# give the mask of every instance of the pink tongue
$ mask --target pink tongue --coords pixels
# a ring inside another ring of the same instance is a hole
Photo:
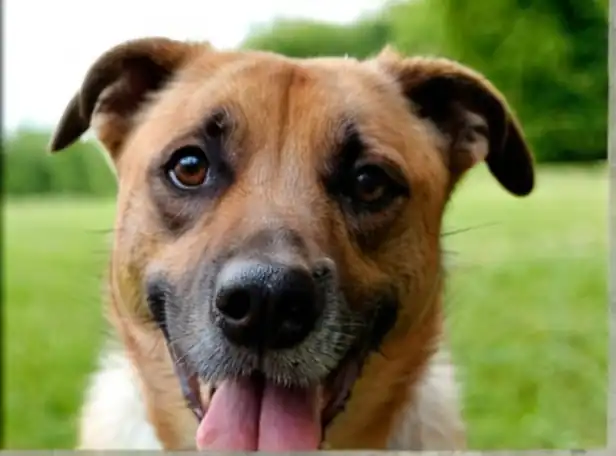
[[[260,407],[260,392],[255,384],[246,378],[239,381],[227,381],[223,383],[214,395],[204,418],[198,428],[196,436],[197,449],[202,450],[241,451],[252,451],[257,450],[258,438],[258,430]]]
[[[316,392],[303,389],[289,389],[267,383],[262,391],[256,382],[246,379],[236,381],[225,381],[219,387],[213,397],[205,417],[199,426],[196,437],[197,449],[202,450],[235,451],[286,451],[317,450],[320,442],[320,424],[316,408]]]
[[[303,389],[290,389],[275,385],[267,384],[264,391],[260,417],[259,432],[259,450],[270,451],[301,451],[318,450],[321,438],[321,424],[318,416],[316,391]]]

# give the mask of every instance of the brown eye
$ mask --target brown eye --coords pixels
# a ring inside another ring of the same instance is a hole
[[[354,186],[354,198],[362,203],[371,204],[377,203],[388,195],[390,180],[386,172],[379,167],[374,165],[367,165],[358,169],[355,175],[353,186]]]
[[[168,166],[168,174],[171,181],[175,186],[184,189],[193,189],[203,185],[207,177],[209,166],[207,159],[203,150],[196,146],[187,146],[177,151],[172,158]]]

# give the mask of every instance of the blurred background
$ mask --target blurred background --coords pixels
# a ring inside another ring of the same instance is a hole
[[[392,2],[364,0],[222,1],[175,0],[171,2],[108,0],[104,2],[4,0],[2,184],[6,200],[3,206],[2,371],[3,418],[1,426],[4,448],[69,448],[75,444],[76,422],[86,383],[107,330],[103,319],[101,294],[114,213],[115,182],[102,153],[90,137],[52,158],[44,151],[51,131],[91,63],[106,49],[126,39],[149,35],[211,41],[216,47],[265,49],[300,57],[331,55],[370,56],[390,42],[402,53],[439,55],[457,59],[485,74],[506,96],[521,122],[538,161],[538,189],[523,200],[506,194],[481,166],[472,172],[449,206],[443,236],[451,275],[447,290],[447,323],[459,375],[471,449],[585,448],[606,446],[607,356],[607,42],[608,0],[413,0]]]

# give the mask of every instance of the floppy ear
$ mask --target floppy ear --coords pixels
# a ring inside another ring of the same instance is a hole
[[[163,38],[144,38],[125,42],[114,47],[98,58],[88,71],[80,89],[67,105],[49,144],[51,152],[59,151],[69,146],[81,136],[91,125],[95,127],[98,138],[113,157],[117,153],[131,129],[135,115],[150,94],[160,89],[197,49],[203,49],[203,45],[190,44]]]
[[[500,92],[481,75],[468,68],[450,60],[439,58],[400,58],[391,48],[386,48],[376,59],[377,64],[398,81],[404,94],[410,102],[417,115],[431,121],[442,135],[446,151],[444,158],[455,181],[467,170],[479,162],[485,160],[493,176],[511,193],[518,196],[528,195],[534,187],[534,171],[533,158],[517,120]]]

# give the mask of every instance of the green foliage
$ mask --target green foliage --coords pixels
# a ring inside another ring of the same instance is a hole
[[[527,137],[539,161],[589,161],[605,159],[607,146],[607,2],[603,0],[474,0],[410,0],[388,3],[380,13],[345,26],[317,22],[277,21],[269,28],[256,31],[246,42],[245,47],[266,49],[297,57],[344,54],[360,57],[374,55],[387,43],[394,45],[399,51],[408,54],[440,55],[456,59],[484,73],[505,95],[521,121]]]
[[[21,130],[5,139],[2,153],[3,167],[3,191],[11,197],[41,194],[89,195],[96,196],[112,195],[115,191],[115,178],[103,154],[93,142],[78,142],[68,149],[51,157],[46,150],[50,135],[46,132]]]
[[[447,40],[454,56],[484,73],[502,90],[519,115],[527,135],[539,159],[546,161],[573,161],[605,159],[607,146],[607,97],[608,93],[607,56],[607,15],[605,7],[598,1],[580,0],[509,0],[469,2],[465,0],[429,0],[433,7],[441,12],[448,35]]]
[[[248,49],[258,49],[277,52],[294,57],[314,57],[347,55],[363,59],[373,53],[375,49],[383,46],[390,41],[390,23],[383,18],[376,17],[359,21],[355,24],[343,26],[307,20],[292,20],[276,21],[268,27],[258,29],[244,42],[244,47]]]
[[[446,38],[442,14],[433,6],[431,1],[406,1],[390,4],[382,13],[391,27],[390,42],[400,52],[406,54],[436,55],[445,56],[450,56],[445,39]],[[376,52],[381,46],[374,43]]]
[[[345,55],[364,58],[377,54],[386,44],[391,44],[404,54],[441,55],[459,60],[485,74],[505,95],[520,120],[538,161],[551,162],[592,161],[605,159],[607,147],[607,26],[608,2],[604,0],[406,0],[387,3],[381,11],[362,18],[353,24],[343,25],[304,20],[279,20],[255,30],[243,44],[243,48],[268,50],[295,57],[310,57]],[[105,195],[115,192],[114,178],[103,156],[93,142],[81,142],[53,158],[44,153],[49,133],[23,130],[4,141],[4,191],[13,196],[47,193]]]

